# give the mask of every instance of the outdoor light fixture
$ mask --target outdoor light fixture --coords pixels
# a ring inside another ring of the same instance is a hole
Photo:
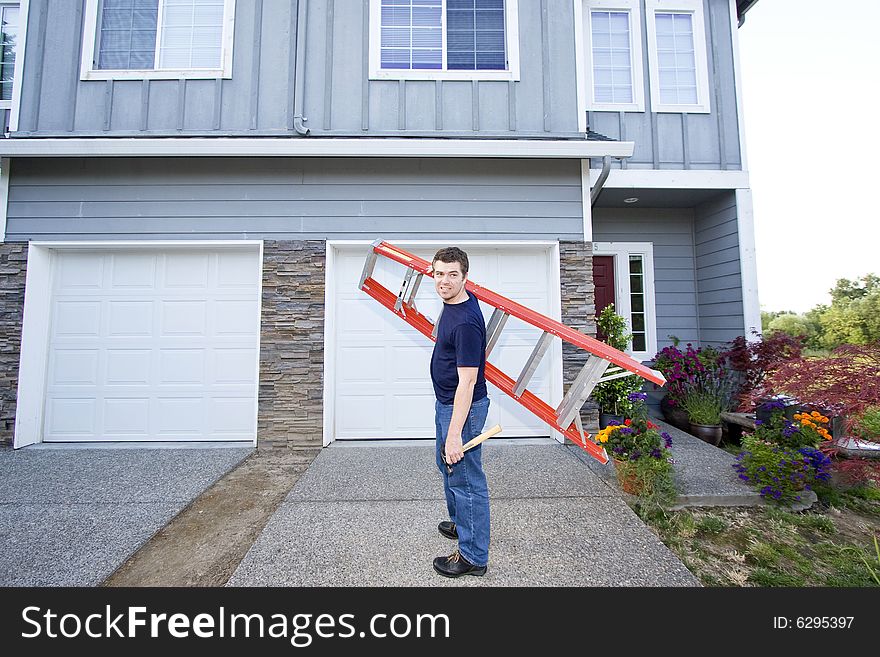
[[[639,199],[636,197],[632,197],[624,199],[624,202],[629,204],[634,203],[636,203]]]

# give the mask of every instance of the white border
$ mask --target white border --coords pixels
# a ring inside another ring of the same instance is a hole
[[[744,327],[744,334],[747,340],[751,340],[756,337],[751,334],[752,329],[761,332],[761,316],[758,289],[758,283],[754,219],[752,200],[752,194],[750,189],[737,189],[735,192],[740,265],[743,303]]]
[[[651,100],[651,108],[653,112],[696,113],[709,113],[711,109],[706,39],[702,0],[645,0],[647,17],[648,53],[650,76]],[[669,11],[693,14],[693,30],[696,65],[696,76],[698,99],[697,104],[664,104],[660,102],[658,56],[656,44],[656,28],[655,15],[656,11]]]
[[[11,109],[14,102],[15,94],[15,85],[16,73],[19,69],[17,62],[19,55],[19,44],[21,40],[22,27],[20,23],[18,28],[20,32],[17,39],[15,52],[16,60],[13,67],[13,83],[12,98],[9,100],[0,100],[0,110],[5,109]],[[21,22],[23,13],[21,3],[17,0],[0,0],[0,8],[6,6],[19,8],[19,23]]]
[[[280,138],[193,138],[48,138],[44,139],[18,138],[0,139],[0,156],[67,157],[109,156],[130,157],[220,156],[386,157],[571,158],[576,159],[609,156],[622,158],[632,156],[635,142],[573,140],[388,138],[316,138],[302,139]]]
[[[592,188],[594,183],[591,178],[590,160],[585,159],[581,161],[581,185],[583,224],[583,241],[588,242],[592,241],[592,205],[591,196]]]
[[[56,252],[60,250],[142,248],[146,249],[167,248],[193,248],[221,250],[227,248],[251,247],[259,253],[258,326],[262,325],[262,306],[263,244],[261,240],[174,240],[128,241],[29,242],[18,383],[13,445],[15,449],[43,441],[42,432],[45,403],[45,390],[48,365],[48,338],[52,290],[51,282]],[[256,345],[256,368],[254,437],[252,444],[256,446],[259,416],[260,329],[258,331]]]
[[[30,0],[21,0],[20,5],[20,14],[19,41],[17,45],[16,58],[13,76],[13,88],[9,126],[9,131],[14,132],[18,130],[19,117],[22,92],[22,79],[26,47],[27,25],[29,12]]]
[[[749,187],[749,177],[747,172],[738,170],[682,170],[612,169],[603,187],[608,188],[620,188],[679,189],[737,189]],[[590,186],[594,185],[600,173],[599,169],[589,169]]]
[[[337,251],[361,247],[368,250],[371,240],[327,240],[326,248],[324,348],[323,431],[322,444],[325,448],[334,441],[335,407],[334,402],[336,357],[335,326],[336,315],[333,294],[335,279],[334,269]],[[429,246],[446,246],[451,241],[462,248],[473,247],[495,248],[514,247],[534,247],[550,254],[549,265],[551,269],[551,296],[550,300],[551,318],[561,321],[561,282],[559,242],[547,240],[490,241],[486,240],[456,240],[451,236],[448,240],[393,240],[394,245],[403,248]],[[550,396],[554,399],[562,397],[563,383],[562,341],[554,341],[551,347],[552,370],[550,377]],[[563,435],[551,429],[551,436],[559,443],[564,441]]]
[[[8,207],[8,198],[11,161],[9,158],[0,158],[0,243],[6,242],[6,231]]]
[[[93,69],[97,36],[98,10],[99,0],[86,0],[80,75],[80,80],[112,80],[175,79],[210,79],[223,78],[230,79],[232,75],[232,55],[234,39],[234,26],[235,0],[224,0],[223,34],[221,40],[221,51],[222,65],[220,69],[161,69],[139,70],[103,70]],[[163,6],[160,2],[159,13],[159,22],[163,11]],[[160,32],[157,26],[157,53]],[[155,62],[158,63],[158,53]]]
[[[574,0],[575,24],[575,45],[579,131],[586,131],[586,111],[614,111],[645,112],[644,91],[644,79],[640,4],[639,0]],[[615,10],[628,13],[630,22],[630,44],[633,103],[600,103],[595,100],[593,84],[591,32],[590,22],[592,9]]]
[[[504,70],[446,70],[446,46],[445,42],[446,0],[444,0],[441,14],[443,37],[442,70],[415,70],[401,69],[383,70],[380,65],[381,21],[381,0],[370,0],[369,33],[369,79],[380,80],[467,80],[520,81],[519,33],[518,28],[518,0],[505,0],[505,40],[508,68]]]
[[[738,30],[738,14],[736,6],[736,0],[729,0],[731,33],[732,45],[736,101],[739,135],[741,166],[742,171],[748,171],[746,151],[744,109],[742,79]]]
[[[642,255],[644,266],[646,333],[646,351],[632,351],[631,344],[625,352],[637,360],[644,361],[652,359],[657,352],[657,337],[656,304],[654,278],[653,243],[649,242],[593,242],[593,256],[613,256],[615,273],[615,312],[626,319],[628,329],[631,330],[631,297],[628,255]]]

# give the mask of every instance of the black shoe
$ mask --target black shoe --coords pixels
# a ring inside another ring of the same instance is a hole
[[[455,523],[448,521],[443,521],[439,523],[438,528],[440,534],[449,539],[453,540],[457,540],[458,536],[457,529]]]
[[[434,559],[433,566],[436,572],[445,577],[454,578],[466,575],[483,576],[487,570],[487,566],[477,566],[470,563],[456,550],[448,557],[438,557]]]

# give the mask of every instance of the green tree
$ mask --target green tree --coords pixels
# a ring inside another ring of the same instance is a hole
[[[855,280],[839,279],[830,292],[832,297],[832,304],[814,313],[821,327],[820,343],[823,347],[834,348],[842,344],[867,344],[880,340],[880,277],[874,274],[868,274]]]
[[[808,341],[817,333],[816,329],[805,316],[792,313],[787,313],[779,315],[769,322],[767,332],[779,331],[795,337],[803,337]]]

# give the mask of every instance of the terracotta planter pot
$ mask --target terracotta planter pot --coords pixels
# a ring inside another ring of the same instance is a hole
[[[704,441],[715,446],[719,446],[722,436],[722,425],[707,425],[690,423],[690,433]]]
[[[625,492],[634,495],[638,495],[641,491],[638,480],[634,471],[630,470],[628,462],[614,458],[615,469],[617,478],[621,489]]]

